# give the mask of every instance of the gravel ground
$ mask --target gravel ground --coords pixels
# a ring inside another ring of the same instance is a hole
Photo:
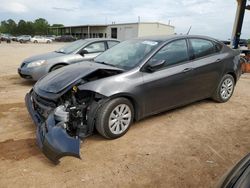
[[[97,134],[87,138],[81,146],[81,152],[82,160],[69,157],[62,158],[60,165],[55,166],[48,161],[36,146],[35,137],[35,128],[24,105],[24,96],[31,88],[34,82],[26,81],[17,76],[17,68],[23,59],[29,56],[54,50],[64,45],[59,43],[49,44],[36,44],[0,43],[0,50],[0,149],[0,187],[87,187],[197,187],[214,187],[221,177],[229,168],[250,151],[250,74],[244,74],[239,81],[234,94],[229,102],[222,104],[216,103],[210,100],[205,100],[180,108],[147,118],[133,125],[127,134],[120,139],[112,140],[106,140]]]

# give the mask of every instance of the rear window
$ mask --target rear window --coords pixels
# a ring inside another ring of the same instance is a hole
[[[220,43],[216,42],[215,43],[215,50],[216,52],[220,52],[222,49],[222,45]]]
[[[190,39],[190,42],[193,49],[193,51],[195,58],[198,58],[206,56],[212,54],[216,52],[215,47],[212,41],[207,40],[203,39]]]
[[[111,48],[119,43],[120,42],[114,41],[109,41],[107,42],[108,44],[108,48]]]

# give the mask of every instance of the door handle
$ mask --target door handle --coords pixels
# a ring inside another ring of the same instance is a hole
[[[193,70],[193,68],[186,68],[181,72],[188,72]]]
[[[215,62],[217,63],[221,61],[221,59],[217,59]]]

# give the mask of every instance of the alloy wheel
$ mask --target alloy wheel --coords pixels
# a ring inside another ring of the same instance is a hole
[[[121,105],[116,106],[112,111],[109,118],[109,128],[111,132],[111,133],[116,134],[120,134],[124,132],[128,127],[131,121],[131,116],[132,116],[130,107],[128,105],[124,104],[119,104]]]
[[[221,86],[220,93],[221,96],[223,100],[226,100],[230,98],[233,92],[234,87],[234,83],[232,79],[230,78],[228,78],[224,80]]]

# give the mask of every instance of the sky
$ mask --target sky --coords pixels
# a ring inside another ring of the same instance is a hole
[[[210,36],[218,39],[225,40],[231,38],[232,31],[236,10],[237,4],[236,0],[1,0],[0,11],[0,21],[8,19],[13,19],[18,22],[21,19],[32,21],[41,17],[46,19],[50,24],[61,23],[67,26],[73,25],[96,24],[109,24],[113,22],[120,23],[137,22],[140,15],[140,22],[155,21],[173,25],[177,34],[183,33],[186,34],[190,26],[192,26],[190,34],[197,34]],[[250,11],[246,11],[241,38],[250,38]]]

